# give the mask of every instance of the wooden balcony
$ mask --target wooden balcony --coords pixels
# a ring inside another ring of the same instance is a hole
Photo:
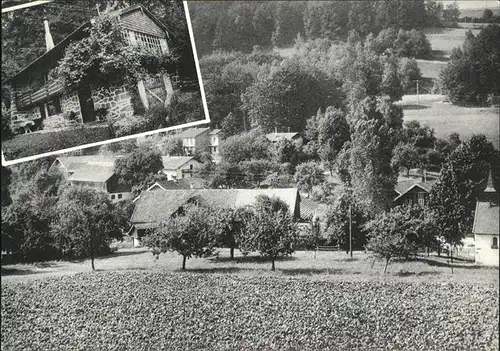
[[[63,87],[60,82],[56,80],[57,81],[52,81],[46,84],[42,87],[37,90],[25,92],[17,96],[17,103],[18,109],[29,107],[38,103],[54,95],[63,91]]]

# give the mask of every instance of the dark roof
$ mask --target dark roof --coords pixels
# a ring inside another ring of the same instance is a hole
[[[94,165],[90,165],[89,164],[82,166],[78,167],[68,178],[69,181],[85,182],[89,182],[104,183],[113,176],[114,172],[114,166],[103,166],[97,167]]]
[[[189,185],[185,182],[180,182],[172,180],[160,180],[155,182],[152,186],[148,188],[148,190],[152,189],[155,186],[159,187],[164,190],[175,190],[186,189],[190,189]]]
[[[181,132],[176,135],[179,138],[192,138],[197,136],[205,132],[210,130],[210,128],[190,128]]]
[[[195,157],[189,156],[162,156],[163,165],[165,170],[177,170],[185,164],[192,160],[194,160],[198,162]]]
[[[402,181],[397,183],[395,187],[395,191],[399,194],[398,195],[396,199],[400,197],[405,194],[413,188],[417,186],[429,193],[432,187],[436,182],[436,180],[429,180],[425,182],[420,181],[416,180],[405,180],[407,181]]]
[[[500,231],[499,228],[500,223],[499,218],[500,209],[497,200],[496,202],[490,201],[477,201],[476,207],[473,228],[473,234],[494,234],[498,235]]]
[[[35,70],[45,62],[58,59],[68,45],[73,41],[80,40],[87,36],[86,28],[90,28],[93,18],[82,25],[58,43],[50,50],[45,53],[29,65],[7,80],[7,83],[11,83],[15,79],[19,79],[21,75],[29,71],[30,72]],[[141,5],[137,4],[126,8],[110,12],[111,15],[121,15],[135,10],[140,9],[144,12],[158,25],[170,36],[165,25],[148,10]]]
[[[302,199],[301,197],[300,208],[300,217],[302,221],[310,221],[320,208],[321,204],[318,203],[308,198],[304,197]]]
[[[296,204],[299,199],[297,188],[289,188],[287,189],[201,189],[179,190],[161,191],[143,192],[137,200],[135,208],[131,218],[132,224],[141,223],[158,223],[163,221],[170,217],[180,207],[191,199],[200,198],[206,203],[212,206],[229,207],[242,207],[253,204],[258,195],[276,196],[288,204],[291,213],[294,213]]]

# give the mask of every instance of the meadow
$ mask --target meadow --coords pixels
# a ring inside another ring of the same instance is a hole
[[[429,41],[430,41],[435,59],[442,60],[448,60],[454,47],[462,47],[466,34],[470,29],[475,36],[481,31],[478,29],[456,28],[424,28],[423,31]]]
[[[481,350],[494,348],[498,340],[498,269],[483,268],[463,259],[455,260],[453,274],[446,257],[424,256],[414,261],[392,263],[384,276],[382,264],[363,252],[355,252],[352,259],[344,252],[298,252],[291,257],[277,262],[277,272],[269,272],[270,264],[253,255],[245,256],[237,255],[235,261],[230,261],[227,250],[221,250],[218,257],[188,260],[186,272],[179,271],[181,260],[175,252],[163,255],[157,260],[145,249],[121,249],[116,254],[96,260],[97,272],[90,272],[89,260],[62,263],[56,262],[34,265],[14,265],[2,267],[1,334],[1,350],[79,350],[98,349],[123,350],[180,349],[226,350],[243,349],[247,350],[394,349],[417,350]]]

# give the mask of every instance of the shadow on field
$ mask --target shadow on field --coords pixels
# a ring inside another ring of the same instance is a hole
[[[332,274],[361,274],[360,272],[346,271],[348,270],[337,268],[320,268],[322,269],[314,268],[295,268],[291,269],[280,269],[281,272],[285,275],[295,276],[296,275],[311,275]]]
[[[233,262],[236,263],[271,263],[271,261],[267,258],[259,256],[242,256],[238,257],[234,257],[236,258],[232,259],[229,257],[218,257],[210,258],[209,260],[215,263]],[[297,260],[298,258],[290,256],[288,256],[276,260],[276,262],[285,261],[290,261]]]
[[[212,267],[210,268],[199,268],[191,269],[187,268],[184,272],[181,269],[175,270],[180,272],[203,273],[236,273],[247,270],[249,269],[245,269],[236,267]]]
[[[458,259],[454,258],[454,262],[453,263],[444,261],[440,261],[432,258],[427,258],[420,257],[413,259],[416,261],[422,262],[428,264],[429,266],[442,267],[464,268],[467,269],[478,269],[482,268],[481,266],[473,264],[471,261],[462,259]],[[459,262],[465,262],[465,264],[460,264],[454,263],[458,261]],[[447,258],[442,258],[445,259]]]
[[[427,271],[417,272],[419,273],[412,271],[401,271],[399,272],[394,274],[394,275],[402,277],[413,276],[420,276],[437,275],[442,274],[442,272],[432,271]]]
[[[1,276],[18,275],[24,275],[39,274],[44,273],[43,271],[39,271],[27,269],[21,269],[9,268],[1,267]]]
[[[415,110],[428,109],[429,107],[429,106],[413,104],[409,104],[407,105],[401,105],[402,109],[405,110]]]

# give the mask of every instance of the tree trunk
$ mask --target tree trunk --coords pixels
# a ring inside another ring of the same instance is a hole
[[[91,262],[92,270],[95,271],[94,260],[94,256],[92,252],[91,257]]]
[[[231,247],[230,250],[230,256],[231,260],[234,260],[234,247]]]
[[[384,269],[384,274],[386,274],[386,272],[390,258],[388,258],[387,257],[386,262]]]
[[[272,264],[271,271],[275,271],[275,261],[273,257],[272,262]]]
[[[185,270],[186,264],[186,260],[187,258],[184,254],[183,257],[182,270]]]

